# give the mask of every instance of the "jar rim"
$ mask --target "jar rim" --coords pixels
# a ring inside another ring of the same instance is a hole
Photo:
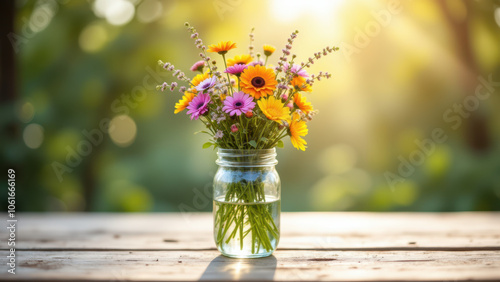
[[[273,166],[278,163],[276,159],[277,154],[275,148],[265,149],[225,149],[219,148],[217,154],[219,158],[215,161],[219,166],[238,167],[262,167]]]
[[[226,154],[237,153],[235,154],[242,153],[260,154],[264,154],[268,153],[269,154],[276,153],[276,148],[262,149],[232,149],[218,148],[218,152]]]

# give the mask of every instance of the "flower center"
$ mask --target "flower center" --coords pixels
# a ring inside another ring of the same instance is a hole
[[[265,84],[265,80],[261,77],[254,77],[251,81],[251,83],[254,87],[259,88],[264,86]]]
[[[197,109],[199,109],[205,104],[202,102],[197,105]]]
[[[243,104],[242,103],[238,101],[238,102],[235,103],[236,108],[237,107],[241,107]]]

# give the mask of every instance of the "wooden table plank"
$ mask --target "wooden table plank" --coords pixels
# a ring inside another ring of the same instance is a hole
[[[104,251],[94,252],[18,251],[19,267],[16,279],[33,279],[37,281],[62,279],[71,280],[138,280],[142,281],[181,280],[185,281],[194,280],[256,280],[260,279],[286,281],[308,280],[347,281],[411,280],[428,281],[439,280],[443,281],[476,280],[493,280],[499,278],[500,260],[500,252],[476,251],[462,253],[437,251],[369,251],[365,252],[353,251],[278,251],[271,257],[260,259],[233,259],[222,256],[216,251]],[[7,252],[1,251],[0,256],[5,257]]]
[[[323,213],[284,213],[282,217],[282,234],[279,246],[282,249],[355,249],[387,248],[395,249],[456,248],[500,248],[500,213]],[[51,249],[55,248],[78,249],[141,249],[145,250],[190,249],[214,249],[211,214],[201,213],[184,215],[180,214],[50,214],[20,214],[18,225],[18,249]],[[7,242],[0,241],[0,249],[7,249]],[[7,232],[3,228],[0,233]]]
[[[260,259],[232,259],[221,256],[215,248],[212,238],[212,219],[210,213],[179,214],[18,214],[17,246],[17,275],[0,273],[0,280],[49,281],[99,281],[122,280],[138,281],[199,280],[225,281],[232,280],[275,280],[286,281],[309,280],[340,281],[370,281],[393,280],[428,281],[500,280],[500,213],[283,213],[282,218],[282,236],[278,249],[272,257]],[[6,243],[3,239],[0,243],[0,258],[8,255]],[[1,228],[0,233],[1,238],[7,238],[6,228]]]

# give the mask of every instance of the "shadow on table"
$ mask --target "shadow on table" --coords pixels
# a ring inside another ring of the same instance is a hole
[[[255,259],[242,259],[230,258],[220,255],[212,260],[202,275],[200,280],[213,280],[217,281],[230,280],[273,280],[276,269],[277,261],[273,255],[268,257]]]

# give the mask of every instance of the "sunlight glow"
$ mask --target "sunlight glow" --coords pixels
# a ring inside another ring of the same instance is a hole
[[[242,267],[242,263],[243,262],[239,261],[234,265],[234,274],[232,278],[235,280],[239,280],[239,279],[241,276]]]
[[[320,21],[328,20],[332,15],[339,7],[345,3],[345,0],[311,0],[307,1],[299,0],[274,0],[271,7],[272,13],[278,20],[286,22],[292,21],[305,14],[313,14],[315,18]]]

